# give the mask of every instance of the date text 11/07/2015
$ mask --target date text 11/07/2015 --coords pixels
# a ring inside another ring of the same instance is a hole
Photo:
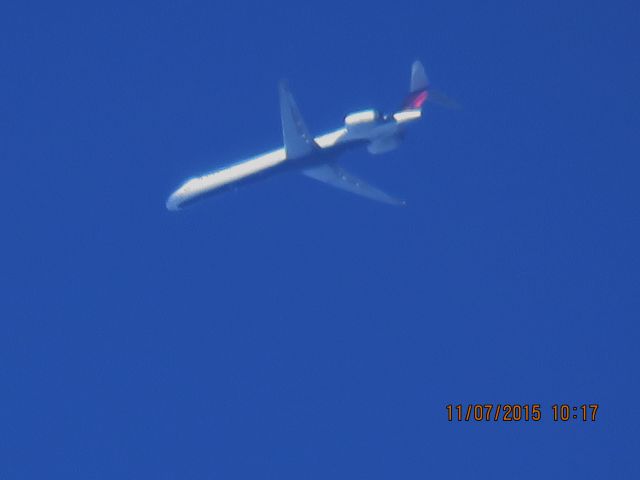
[[[480,422],[512,422],[525,421],[540,422],[545,416],[541,404],[507,404],[491,403],[479,404],[456,405],[450,404],[446,405],[447,421],[467,422],[471,421]],[[558,422],[580,421],[585,422],[595,422],[599,404],[553,404],[548,411],[552,420]]]

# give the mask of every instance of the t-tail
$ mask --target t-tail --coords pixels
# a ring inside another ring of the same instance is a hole
[[[415,60],[412,65],[410,84],[410,91],[403,104],[403,110],[414,110],[421,109],[429,96],[429,81],[421,61]]]
[[[412,63],[410,86],[410,91],[404,101],[402,106],[403,110],[418,110],[422,109],[424,104],[428,101],[448,108],[459,109],[460,107],[458,103],[441,92],[432,88],[423,66],[421,62],[417,60]]]

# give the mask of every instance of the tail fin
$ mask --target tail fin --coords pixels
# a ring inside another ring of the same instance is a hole
[[[457,110],[462,108],[457,102],[438,90],[432,88],[421,61],[415,60],[412,65],[410,87],[410,93],[405,99],[403,105],[404,110],[420,110],[427,100],[444,107]]]
[[[419,60],[413,61],[411,74],[410,91],[412,93],[423,90],[427,89],[429,85],[429,81],[422,64]]]
[[[412,63],[410,86],[410,92],[403,104],[403,109],[420,109],[429,96],[429,81],[422,64],[420,61],[417,60]]]

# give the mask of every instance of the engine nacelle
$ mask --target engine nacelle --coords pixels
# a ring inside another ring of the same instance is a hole
[[[355,127],[361,127],[365,125],[375,124],[378,120],[380,116],[376,110],[366,110],[362,111],[356,112],[350,114],[345,117],[344,122],[346,127],[350,130]]]

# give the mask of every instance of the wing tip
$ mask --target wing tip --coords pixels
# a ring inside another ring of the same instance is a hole
[[[403,208],[407,206],[407,201],[400,199],[391,198],[388,202],[391,205],[395,207],[399,207]]]
[[[282,89],[288,90],[288,80],[285,78],[281,78],[278,82],[278,86],[281,90]]]

